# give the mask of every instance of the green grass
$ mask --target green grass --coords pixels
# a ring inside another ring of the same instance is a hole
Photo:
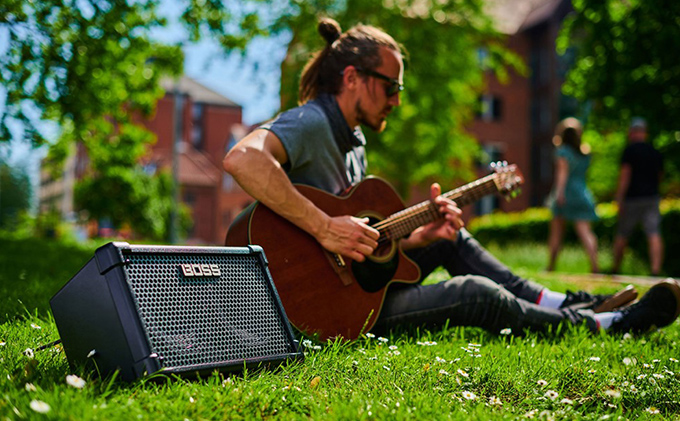
[[[55,242],[4,239],[0,259],[0,283],[2,318],[0,332],[0,419],[97,419],[106,420],[157,419],[180,420],[245,419],[277,417],[290,419],[522,419],[529,416],[539,419],[677,419],[680,415],[680,347],[680,323],[637,338],[591,334],[581,329],[568,329],[560,335],[494,336],[476,328],[449,327],[434,331],[417,330],[395,333],[384,342],[372,337],[349,343],[327,343],[317,349],[305,347],[305,362],[287,365],[277,370],[252,370],[240,375],[213,374],[201,379],[155,378],[126,383],[113,378],[101,379],[83,368],[70,369],[60,346],[34,352],[34,359],[22,354],[28,348],[34,349],[59,337],[48,309],[49,298],[91,257],[95,246],[66,245]],[[561,290],[580,286],[561,282],[558,275],[542,273],[548,255],[543,245],[525,245],[501,249],[489,246],[500,259],[522,274]],[[587,264],[580,248],[566,249],[559,271],[586,271]],[[74,373],[86,381],[82,389],[67,385],[66,376]],[[45,415],[31,409],[31,401],[43,401],[51,407]],[[606,282],[596,287],[603,291],[614,290],[619,286]],[[445,278],[440,271],[435,278]]]

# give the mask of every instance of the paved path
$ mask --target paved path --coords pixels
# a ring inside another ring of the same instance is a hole
[[[617,275],[591,274],[554,274],[559,278],[565,281],[576,282],[595,282],[627,284],[650,286],[667,278],[665,277],[641,276]]]

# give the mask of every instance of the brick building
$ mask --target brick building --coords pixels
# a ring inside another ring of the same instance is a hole
[[[158,103],[154,117],[145,123],[148,129],[156,134],[158,139],[152,150],[152,156],[148,164],[159,167],[172,167],[172,152],[176,126],[175,115],[177,106],[181,117],[180,130],[181,134],[178,146],[178,179],[180,187],[180,200],[190,207],[194,223],[186,242],[206,244],[223,244],[227,229],[233,219],[252,199],[241,190],[223,170],[221,163],[226,151],[246,133],[242,123],[242,108],[238,104],[185,76],[180,79],[177,85],[171,81],[166,81],[162,84],[167,93]]]
[[[541,206],[551,187],[553,175],[553,152],[552,139],[555,127],[559,120],[574,111],[573,102],[561,95],[561,86],[569,66],[568,57],[559,57],[556,52],[556,39],[563,19],[572,10],[569,0],[490,0],[487,4],[487,11],[492,17],[498,30],[507,35],[507,47],[524,59],[529,71],[528,78],[511,72],[509,82],[501,84],[490,71],[486,76],[487,87],[481,98],[483,110],[470,127],[470,131],[477,139],[491,161],[502,160],[517,164],[525,178],[521,195],[510,202],[497,203],[496,199],[488,199],[478,207],[478,212],[483,213],[497,206],[506,211],[517,211],[532,206]],[[480,55],[485,55],[482,49]]]
[[[176,82],[167,79],[162,84],[167,94],[159,100],[154,116],[142,123],[157,136],[157,141],[152,147],[150,156],[146,157],[143,163],[149,171],[173,167],[173,143],[176,129],[179,136],[177,147],[177,172],[180,200],[190,208],[193,219],[193,225],[186,239],[180,239],[183,244],[205,244],[222,245],[228,227],[233,219],[252,199],[242,191],[222,169],[221,162],[227,150],[247,132],[242,123],[242,108],[231,100],[211,90],[188,77],[182,77]],[[52,179],[47,172],[41,172],[41,182],[39,195],[41,212],[53,209],[59,212],[68,220],[75,221],[77,218],[73,208],[73,185],[85,172],[89,164],[84,148],[78,145],[59,179]],[[99,235],[108,233],[100,225]],[[182,116],[176,127],[176,115]]]

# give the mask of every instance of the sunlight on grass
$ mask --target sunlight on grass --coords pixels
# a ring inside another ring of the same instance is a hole
[[[680,328],[678,321],[664,329],[639,337],[588,333],[584,328],[563,328],[558,332],[541,335],[504,330],[497,336],[476,328],[446,327],[435,331],[412,329],[381,338],[370,334],[352,343],[303,341],[305,362],[287,364],[277,370],[250,370],[235,376],[216,372],[201,379],[153,377],[126,383],[114,378],[102,378],[82,367],[70,368],[60,344],[40,351],[39,347],[60,337],[46,305],[49,299],[91,256],[93,250],[64,248],[53,245],[32,244],[34,254],[43,255],[49,250],[51,265],[31,266],[32,259],[11,252],[12,263],[24,266],[10,269],[6,255],[0,256],[0,288],[14,304],[29,290],[31,296],[22,307],[3,308],[6,317],[0,326],[0,419],[92,419],[115,420],[146,419],[254,419],[276,417],[295,419],[559,419],[676,418],[680,412],[680,366],[678,351]],[[536,245],[499,248],[489,247],[501,260],[523,275],[563,290],[578,286],[558,281],[561,273],[549,274],[542,272],[547,254],[544,246]],[[566,249],[559,270],[583,268],[586,262],[581,249]],[[602,283],[601,289],[618,288],[616,284]],[[441,270],[432,278],[444,279],[448,276]],[[67,253],[77,256],[68,260]]]

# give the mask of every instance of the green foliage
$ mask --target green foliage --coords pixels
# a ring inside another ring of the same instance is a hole
[[[521,212],[488,214],[474,219],[470,224],[468,228],[480,242],[484,244],[493,243],[505,245],[520,241],[531,243],[547,243],[550,222],[552,218],[550,210],[546,208],[530,208]],[[667,257],[664,261],[663,269],[669,276],[680,276],[680,262],[672,258],[674,251],[680,248],[680,240],[676,234],[680,228],[680,200],[674,199],[662,200],[661,209],[662,221],[661,230],[665,245]],[[611,203],[602,203],[597,206],[599,220],[592,224],[593,230],[599,240],[600,244],[611,244],[615,234],[617,219],[617,207]],[[629,240],[629,245],[636,257],[646,261],[648,255],[646,238],[639,228],[633,234]],[[571,244],[577,243],[578,239],[571,226],[565,234],[564,241]]]
[[[31,203],[32,191],[32,186],[29,178],[24,168],[18,167],[11,167],[0,160],[0,229],[5,229],[16,225],[20,219],[21,215],[29,211]]]
[[[568,74],[562,90],[565,94],[576,98],[587,107],[592,109],[589,125],[605,132],[616,131],[625,132],[632,116],[643,116],[648,120],[650,132],[655,144],[666,157],[667,189],[677,194],[680,190],[680,128],[677,117],[680,112],[680,56],[673,53],[680,35],[680,3],[666,0],[636,1],[603,0],[573,0],[575,12],[566,19],[558,40],[558,51],[564,53],[571,47],[577,52],[576,63]]]
[[[87,209],[91,217],[98,220],[109,219],[115,227],[119,228],[127,224],[134,228],[135,232],[143,237],[156,241],[166,239],[169,232],[170,216],[173,209],[172,179],[170,174],[164,173],[154,176],[147,174],[139,167],[114,166],[87,177],[77,183],[74,194],[74,200],[79,208]],[[180,230],[185,233],[190,222],[187,206],[180,206]]]
[[[0,98],[0,141],[9,141],[13,135],[38,146],[46,142],[39,128],[44,120],[55,122],[62,129],[59,139],[50,149],[48,160],[53,169],[60,167],[77,142],[81,142],[88,154],[94,173],[87,176],[79,188],[80,205],[94,215],[106,215],[118,222],[131,224],[136,231],[155,239],[165,237],[170,196],[159,197],[160,192],[168,193],[167,180],[146,176],[136,166],[155,138],[139,124],[139,117],[149,117],[163,92],[159,84],[161,77],[181,75],[184,56],[179,45],[165,45],[151,40],[151,31],[167,25],[166,19],[158,15],[159,0],[78,2],[57,0],[4,2],[0,8],[0,35],[6,36],[7,43],[0,55],[0,83],[3,87]],[[217,1],[191,1],[180,2],[185,11],[180,19],[186,30],[188,42],[198,41],[205,35],[216,36],[225,49],[243,48],[247,40],[262,33],[257,16],[246,8],[234,10]],[[134,205],[123,212],[115,203]],[[184,208],[182,225],[187,226],[188,212]],[[116,197],[106,196],[105,193],[117,193]]]
[[[614,200],[623,151],[627,145],[627,142],[624,134],[620,132],[603,133],[593,130],[585,130],[583,137],[583,142],[589,144],[592,149],[592,154],[591,164],[588,170],[587,179],[588,187],[592,190],[597,202],[611,201]]]
[[[671,53],[680,35],[680,3],[661,0],[621,2],[617,0],[577,0],[572,3],[576,13],[566,19],[558,41],[558,50],[564,52],[569,46],[576,45],[577,59],[575,67],[569,72],[564,92],[583,101],[596,100],[594,113],[610,123],[626,122],[634,115],[646,116],[654,133],[678,129],[677,115],[680,108],[680,56]]]
[[[380,27],[405,46],[407,53],[405,80],[406,89],[400,96],[402,102],[389,118],[387,130],[378,136],[368,131],[370,172],[385,177],[404,195],[413,184],[435,179],[441,181],[470,177],[473,163],[479,152],[477,142],[464,129],[476,107],[487,66],[503,78],[507,75],[506,65],[523,71],[522,62],[502,46],[502,39],[492,28],[489,19],[482,13],[482,1],[433,2],[425,7],[417,1],[384,1],[380,0],[339,2],[322,0],[314,2],[297,2],[288,15],[278,20],[277,24],[292,29],[293,35],[283,67],[281,94],[283,109],[296,105],[298,82],[303,66],[313,52],[324,47],[323,40],[316,31],[318,16],[333,16],[345,30],[359,22]],[[484,46],[489,54],[485,63],[480,63],[478,52]]]

